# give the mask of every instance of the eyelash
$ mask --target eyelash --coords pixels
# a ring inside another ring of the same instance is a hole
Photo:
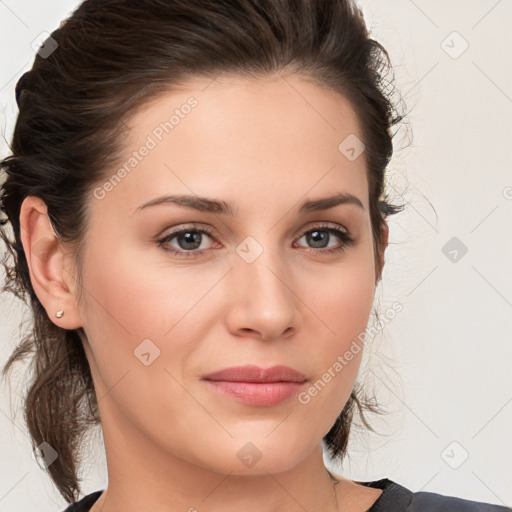
[[[322,249],[306,248],[306,252],[321,253],[326,253],[330,254],[337,253],[341,253],[348,247],[354,243],[354,238],[347,232],[337,227],[326,225],[322,225],[316,226],[302,233],[301,237],[314,231],[324,231],[337,236],[343,243],[341,246],[328,249]],[[175,255],[186,258],[195,258],[199,257],[209,249],[185,251],[181,251],[174,249],[170,249],[164,246],[165,243],[169,242],[178,235],[182,233],[193,232],[205,234],[213,238],[213,233],[208,228],[197,228],[192,226],[184,229],[177,230],[168,234],[164,237],[158,240],[158,245],[162,247],[165,251],[170,252]]]

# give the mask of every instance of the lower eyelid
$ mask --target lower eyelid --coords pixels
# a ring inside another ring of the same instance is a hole
[[[344,247],[355,241],[348,231],[342,228],[336,228],[332,226],[314,226],[305,230],[304,230],[296,240],[300,240],[301,238],[315,230],[324,231],[330,234],[330,236],[337,238],[341,243],[341,247]],[[170,233],[159,240],[159,244],[163,246],[181,234],[187,232],[194,232],[199,233],[208,237],[215,243],[215,238],[213,233],[203,228],[188,227]],[[199,254],[208,250],[211,248],[187,250],[178,249],[171,246],[171,249],[163,249],[168,251],[180,254]],[[321,253],[336,249],[336,247],[324,248],[318,248],[304,247],[306,249]]]

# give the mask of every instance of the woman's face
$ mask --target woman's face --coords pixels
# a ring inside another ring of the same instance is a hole
[[[85,345],[99,403],[104,435],[135,454],[142,447],[207,468],[239,475],[283,471],[297,464],[315,449],[336,420],[349,397],[360,366],[362,344],[358,337],[366,328],[373,302],[376,272],[369,209],[365,159],[357,140],[363,138],[354,111],[344,98],[294,76],[278,77],[263,79],[224,78],[211,82],[196,79],[148,104],[130,120],[123,161],[90,196],[90,214],[83,271],[84,300],[79,309],[87,339]],[[207,381],[204,377],[220,370],[249,364],[264,368],[282,364],[304,375],[305,383],[238,384]],[[338,195],[357,198],[317,210],[313,202]],[[179,205],[170,201],[143,206],[166,195],[191,197]]]

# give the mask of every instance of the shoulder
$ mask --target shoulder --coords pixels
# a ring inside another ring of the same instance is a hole
[[[511,508],[505,506],[495,505],[487,503],[449,496],[439,494],[430,492],[415,492],[410,505],[407,511],[410,512],[435,511],[442,512],[446,511],[469,512],[512,512]]]
[[[77,502],[71,504],[65,509],[61,512],[89,512],[93,504],[97,501],[101,494],[102,494],[103,490],[99,490],[85,496]]]
[[[512,512],[512,508],[505,506],[497,505],[429,492],[422,491],[418,492],[414,492],[394,481],[385,478],[380,480],[369,482],[354,482],[360,485],[381,489],[383,492],[373,505],[367,512]]]

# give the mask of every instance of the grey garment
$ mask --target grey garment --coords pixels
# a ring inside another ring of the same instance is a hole
[[[61,512],[87,512],[91,510],[93,504],[97,501],[104,490],[99,490],[94,492],[87,495],[77,502],[70,505],[64,510]]]
[[[414,492],[393,481],[386,478],[377,481],[367,482],[355,481],[359,484],[384,490],[382,494],[367,512],[512,512],[512,508],[506,506],[496,505],[443,495],[431,492]]]
[[[367,512],[512,512],[512,508],[468,500],[460,498],[442,495],[430,492],[414,492],[386,478],[377,481],[363,482],[355,481],[359,484],[384,490],[382,494]],[[104,490],[100,490],[87,495],[78,502],[72,504],[61,512],[89,512]]]

